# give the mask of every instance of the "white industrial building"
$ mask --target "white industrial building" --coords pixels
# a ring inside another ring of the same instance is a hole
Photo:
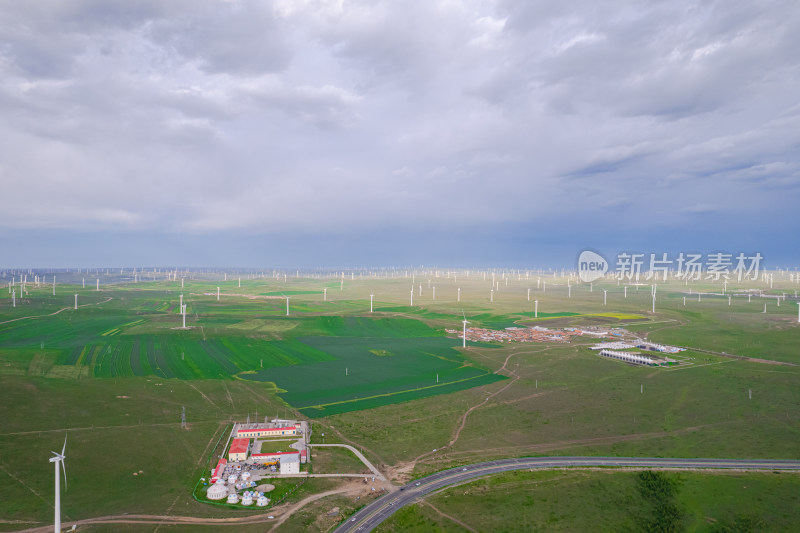
[[[652,365],[656,364],[655,360],[649,357],[640,354],[603,349],[599,353],[599,355],[606,357],[623,361],[627,363],[638,365]]]
[[[300,474],[300,457],[299,453],[293,453],[280,456],[280,475],[289,474]]]

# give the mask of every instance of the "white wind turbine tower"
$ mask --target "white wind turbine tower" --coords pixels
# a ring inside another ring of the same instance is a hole
[[[288,296],[286,296],[286,316],[289,316],[290,312],[289,311],[289,301],[290,297]]]
[[[467,321],[463,310],[462,309],[463,322],[462,320],[463,328],[463,342],[462,347],[466,349],[466,326],[469,322]]]
[[[63,472],[66,489],[67,483],[64,462],[65,457],[66,435],[61,454],[56,452],[52,452],[54,456],[49,459],[55,466],[55,481],[54,532],[56,533],[60,533],[61,529],[60,508],[60,489],[59,462]]]
[[[372,292],[370,295],[370,313],[374,312],[373,311],[373,301],[374,295]]]

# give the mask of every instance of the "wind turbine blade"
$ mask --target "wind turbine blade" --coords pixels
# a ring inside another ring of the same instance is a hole
[[[67,439],[66,433],[65,435],[65,440],[63,445],[61,454],[62,456],[64,455]]]
[[[61,464],[62,472],[63,472],[65,487],[65,491],[68,487],[66,473],[65,467],[65,463],[63,459],[62,458]]]

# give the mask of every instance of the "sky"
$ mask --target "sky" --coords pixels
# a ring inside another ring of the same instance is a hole
[[[769,267],[800,265],[798,238],[800,187],[800,14],[795,1],[607,1],[461,0],[391,1],[40,0],[0,4],[0,266],[182,265],[231,267],[349,265],[573,266],[580,249],[591,248],[611,256],[618,251],[762,253]]]

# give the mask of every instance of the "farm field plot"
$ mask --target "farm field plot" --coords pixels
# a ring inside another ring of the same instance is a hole
[[[278,388],[287,391],[280,396],[308,416],[316,417],[372,407],[459,390],[493,382],[504,378],[466,360],[462,354],[453,348],[453,340],[444,338],[308,337],[299,340],[315,349],[333,356],[334,360],[308,365],[297,365],[267,369],[243,376],[247,379],[274,382]]]
[[[93,306],[0,325],[0,360],[8,360],[15,373],[63,379],[143,377],[170,379],[243,379],[273,382],[283,391],[283,399],[310,416],[324,416],[456,391],[504,379],[469,361],[453,348],[459,341],[445,337],[443,328],[432,327],[418,312],[409,317],[383,313],[368,317],[348,314],[348,309],[364,306],[359,300],[328,301],[327,314],[318,314],[311,309],[316,305],[298,298],[319,296],[315,290],[281,291],[298,297],[292,316],[285,316],[282,299],[255,300],[233,295],[220,302],[214,293],[187,291],[191,329],[180,329],[174,292],[150,289],[134,290],[129,286],[106,291],[102,296],[91,294]],[[452,324],[453,316],[438,312],[436,319]]]

